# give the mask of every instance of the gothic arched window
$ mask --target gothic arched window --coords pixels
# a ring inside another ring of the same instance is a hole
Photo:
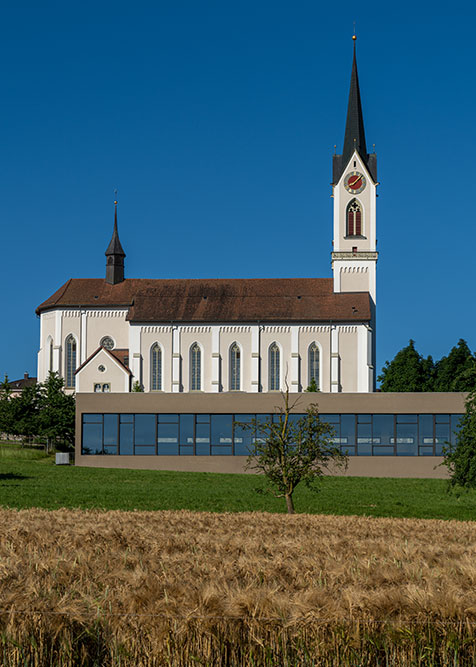
[[[353,199],[349,204],[347,208],[346,217],[347,224],[346,232],[347,236],[362,236],[362,211],[361,206],[357,200]]]
[[[52,339],[50,339],[49,344],[49,372],[53,372],[53,366],[54,362],[53,357],[53,348],[54,348]]]
[[[276,342],[273,342],[269,348],[269,390],[271,391],[280,389],[280,350]]]
[[[77,349],[76,341],[73,335],[69,335],[66,339],[65,344],[65,388],[75,388],[75,378],[74,374],[76,369],[76,365]]]
[[[151,347],[150,368],[150,391],[158,391],[162,390],[162,351],[159,345],[156,343]]]
[[[320,353],[317,345],[314,341],[309,347],[308,371],[309,385],[314,380],[318,389],[320,389]]]
[[[201,390],[201,350],[198,343],[194,343],[190,349],[190,390]]]
[[[241,388],[241,357],[240,348],[235,341],[230,348],[230,363],[229,367],[230,379],[230,391],[239,391]]]

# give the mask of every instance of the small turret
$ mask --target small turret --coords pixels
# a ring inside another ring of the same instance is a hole
[[[123,249],[119,239],[117,224],[117,201],[114,202],[115,207],[114,226],[113,234],[110,242],[105,254],[107,258],[106,265],[106,282],[109,284],[114,285],[124,281],[124,259],[126,255]]]

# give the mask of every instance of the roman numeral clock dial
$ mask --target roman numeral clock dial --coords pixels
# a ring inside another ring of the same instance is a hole
[[[344,182],[344,186],[348,192],[354,194],[358,194],[362,192],[366,186],[366,179],[362,173],[355,171],[351,171],[345,178]]]

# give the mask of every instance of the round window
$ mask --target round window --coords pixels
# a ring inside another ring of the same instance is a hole
[[[115,345],[114,341],[110,336],[106,336],[102,338],[100,342],[100,346],[110,350],[114,349]]]
[[[98,367],[98,371],[101,372],[105,372],[106,369],[104,365],[99,365]]]

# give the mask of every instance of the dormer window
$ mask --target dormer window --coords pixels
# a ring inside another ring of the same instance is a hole
[[[361,206],[357,200],[353,199],[349,204],[347,208],[346,219],[346,236],[362,236],[362,211]]]

